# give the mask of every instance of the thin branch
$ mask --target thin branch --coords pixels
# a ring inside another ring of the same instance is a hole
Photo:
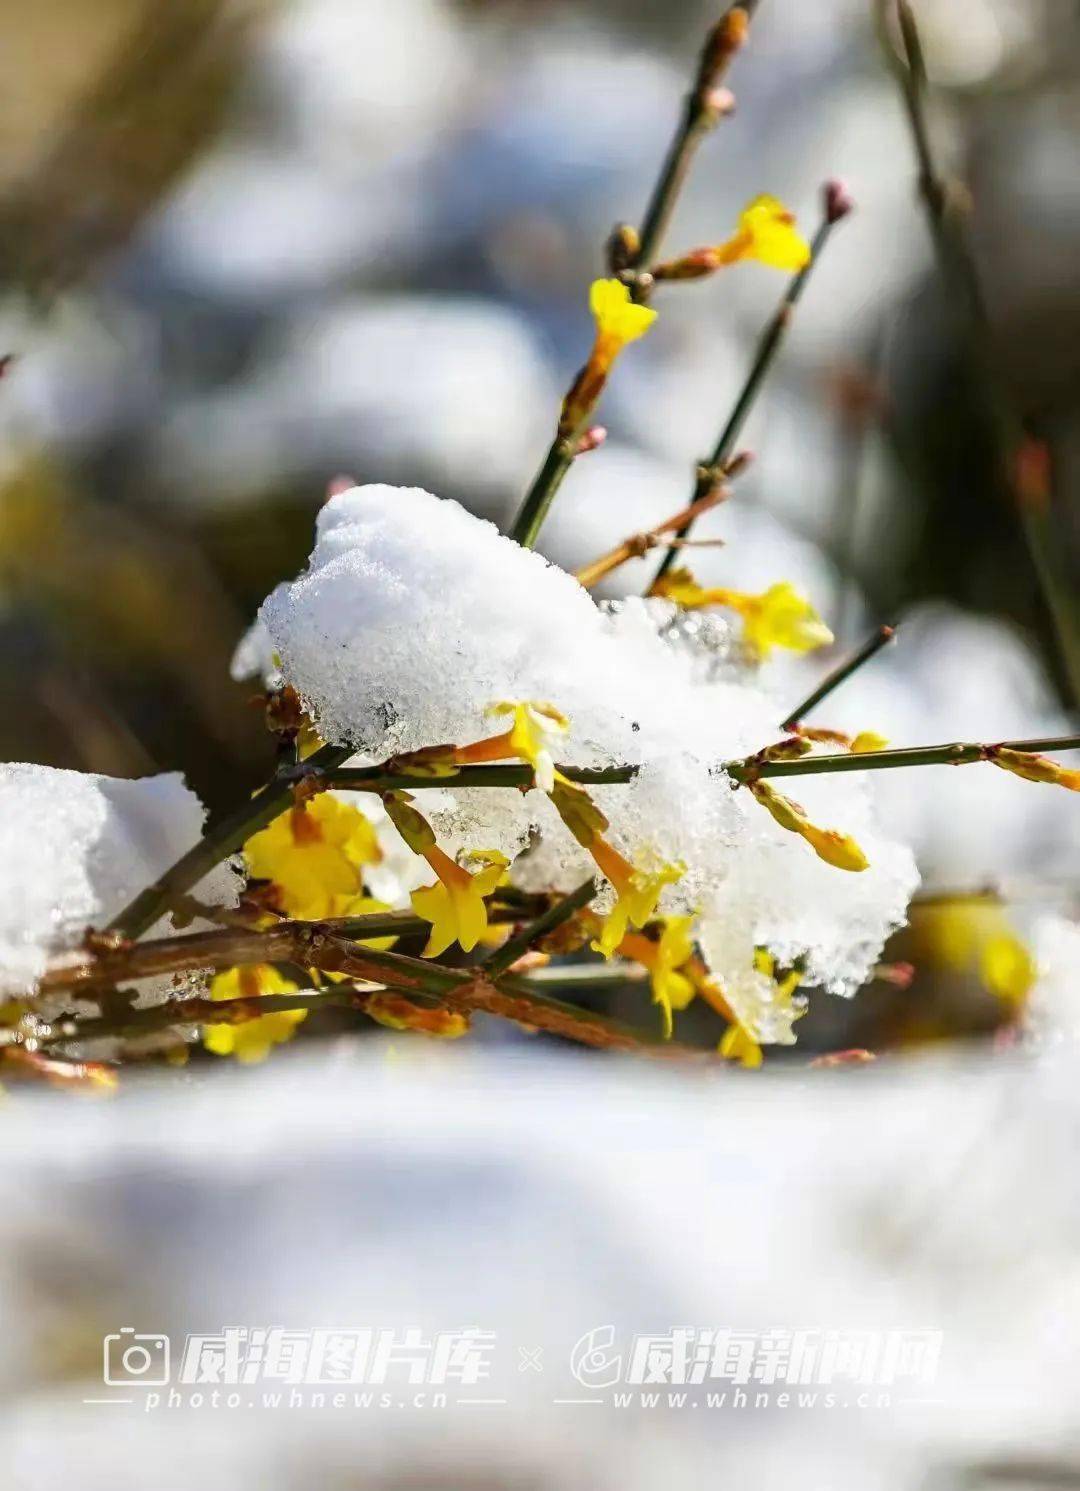
[[[204,836],[157,881],[146,888],[112,920],[107,930],[131,938],[139,937],[172,908],[176,898],[184,895],[223,860],[240,849],[247,839],[274,820],[289,804],[300,774],[332,769],[353,755],[352,747],[326,745],[313,755],[297,773],[288,772],[276,777],[237,809],[209,827]]]
[[[992,759],[994,751],[1002,749],[1027,753],[1080,749],[1080,735],[985,743],[953,743],[839,755],[807,755],[787,760],[769,760],[757,755],[716,765],[737,783],[771,777],[885,769],[896,767],[945,764],[968,764]],[[518,764],[488,764],[453,768],[449,774],[436,777],[402,772],[387,773],[379,767],[341,770],[328,774],[326,786],[369,791],[437,789],[455,785],[463,787],[526,788],[533,785],[532,767]],[[559,763],[555,769],[571,781],[594,785],[619,785],[635,779],[641,767],[623,763],[601,768],[584,768]]]
[[[428,961],[362,947],[315,923],[291,922],[262,931],[229,929],[143,943],[103,952],[86,952],[56,961],[41,979],[38,992],[86,995],[96,987],[143,976],[256,963],[289,962],[363,982],[433,997],[464,1012],[481,1011],[582,1044],[616,1050],[686,1056],[688,1050],[612,1018],[575,1007],[540,991],[526,979],[504,976],[494,980],[483,970],[452,969]],[[61,1021],[45,1032],[35,1031],[32,1038],[37,1045],[133,1033],[187,1023],[221,1023],[287,1008],[309,1008],[332,1001],[338,990],[235,1001],[188,999],[121,1013],[115,1018]],[[353,991],[347,997],[354,1006],[364,991]],[[242,1006],[240,1012],[229,1012],[233,1003]]]
[[[594,879],[590,878],[570,894],[557,901],[538,917],[524,926],[520,932],[490,954],[481,965],[487,978],[495,978],[507,971],[542,938],[558,928],[596,897],[598,888]]]
[[[995,751],[1002,749],[1024,753],[1057,752],[1080,748],[1080,735],[989,743],[958,742],[949,744],[850,754],[824,755],[808,755],[797,759],[764,762],[760,768],[751,768],[750,775],[775,778],[791,776],[940,765],[963,765],[992,761]]]
[[[695,81],[651,199],[639,235],[630,231],[634,246],[622,274],[636,302],[648,300],[653,284],[649,271],[657,255],[698,145],[722,114],[720,85],[733,59],[747,39],[750,21],[760,0],[743,0],[730,6],[710,30],[700,55]],[[533,548],[552,502],[574,461],[580,453],[603,383],[569,422],[565,406],[555,436],[513,522],[509,535],[523,547]]]
[[[711,490],[671,517],[649,530],[630,536],[606,554],[575,572],[575,577],[584,588],[590,589],[627,562],[636,558],[642,558],[665,539],[665,535],[689,528],[698,516],[729,499],[732,488],[721,482]],[[671,541],[677,546],[691,541],[677,538]]]
[[[793,276],[775,313],[762,334],[746,379],[710,457],[698,468],[694,492],[695,503],[723,481],[749,415],[783,344],[797,305],[835,227],[850,208],[850,202],[844,202],[844,212],[837,214],[837,195],[835,185],[826,186],[826,211],[811,243],[811,256],[805,267]],[[674,563],[678,553],[678,547],[672,544],[667,550],[654,578],[653,585],[665,576]],[[691,517],[677,531],[677,538],[686,538],[692,529],[695,518]]]
[[[928,74],[914,11],[908,0],[877,0],[879,30],[886,59],[899,84],[918,165],[918,184],[943,278],[964,307],[971,367],[983,390],[994,433],[998,468],[1005,487],[1013,499],[1032,562],[1056,635],[1075,703],[1080,701],[1080,612],[1075,589],[1063,567],[1060,544],[1050,518],[1048,495],[1037,501],[1024,491],[1021,474],[1024,452],[1031,443],[1004,388],[994,352],[991,323],[981,277],[969,237],[967,194],[944,175],[935,158],[928,119]],[[904,58],[896,55],[888,37],[888,14],[896,14]]]
[[[792,730],[818,705],[849,679],[863,666],[894,640],[898,629],[894,626],[882,625],[856,653],[835,668],[808,697],[799,704],[786,718],[781,728],[785,730]]]
[[[711,30],[701,53],[694,86],[686,98],[683,111],[644,216],[633,266],[638,276],[648,272],[658,257],[678,200],[698,148],[721,116],[713,101],[714,91],[721,86],[735,57],[745,42],[749,23],[758,7],[759,0],[741,0],[740,4],[733,4]],[[634,286],[638,298],[646,298],[648,285]]]

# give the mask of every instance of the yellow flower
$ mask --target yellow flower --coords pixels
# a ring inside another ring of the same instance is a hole
[[[930,957],[960,974],[977,974],[985,989],[1008,1006],[1018,1008],[1024,1005],[1035,981],[1036,969],[1031,954],[1015,932],[1002,908],[988,900],[958,899],[919,908],[918,933]]]
[[[699,585],[686,569],[672,571],[659,582],[652,592],[687,608],[699,608],[712,605],[723,606],[738,612],[743,619],[745,641],[763,658],[768,657],[774,648],[780,647],[797,652],[805,652],[830,644],[834,636],[811,604],[788,582],[779,582],[760,595],[754,595],[718,587],[706,588]]]
[[[1019,938],[1009,932],[991,937],[984,946],[980,962],[981,977],[986,989],[1005,1004],[1019,1007],[1025,1004],[1036,979],[1036,966],[1029,952]]]
[[[719,264],[726,265],[746,260],[756,260],[766,266],[789,272],[796,272],[805,268],[811,260],[811,247],[797,230],[795,217],[777,198],[762,194],[749,203],[740,216],[738,229],[731,239],[717,248],[716,253]]]
[[[595,946],[609,959],[624,939],[630,925],[641,930],[654,915],[659,898],[665,886],[677,882],[685,872],[684,865],[662,864],[655,869],[630,863],[598,833],[588,847],[593,859],[616,891],[617,899],[614,907],[604,919],[600,937]]]
[[[566,734],[569,728],[569,720],[551,704],[531,701],[503,701],[493,706],[490,712],[496,715],[509,714],[513,716],[513,724],[507,736],[511,753],[532,765],[536,784],[544,792],[553,791],[555,776],[554,760],[551,747],[554,741]]]
[[[306,1016],[306,1010],[273,1012],[236,1024],[208,1024],[203,1031],[203,1043],[207,1050],[222,1056],[233,1055],[240,1063],[251,1064],[264,1061],[273,1047],[291,1039],[297,1026]],[[257,964],[235,967],[216,975],[210,983],[210,997],[215,1000],[252,999],[265,995],[294,993],[299,986],[278,973],[272,965]]]
[[[887,738],[873,731],[864,731],[856,735],[851,743],[850,749],[852,754],[875,752],[886,749],[889,743]]]
[[[357,809],[324,792],[303,804],[294,806],[248,840],[243,849],[248,871],[253,878],[272,882],[276,907],[291,918],[316,920],[345,913],[344,907],[362,892],[361,865],[378,861],[382,857],[373,826]]]
[[[696,982],[684,970],[694,957],[692,939],[690,934],[693,918],[689,916],[671,916],[663,919],[663,930],[658,941],[639,933],[627,933],[617,949],[620,955],[633,959],[649,970],[653,1002],[661,1007],[665,1039],[670,1039],[673,1033],[673,1011],[685,1009],[698,991]]]
[[[729,1025],[718,1046],[719,1054],[726,1059],[739,1062],[746,1069],[755,1069],[761,1067],[763,1060],[763,1054],[761,1046],[739,1022],[736,1021]]]
[[[779,793],[766,782],[759,780],[750,783],[751,792],[781,827],[803,837],[823,861],[839,869],[855,872],[866,870],[869,863],[861,848],[853,838],[836,830],[822,829],[811,823],[800,806]]]
[[[593,282],[590,291],[590,307],[596,322],[597,336],[590,362],[608,371],[624,346],[646,334],[656,319],[657,312],[633,302],[629,289],[617,279],[599,279]]]
[[[1063,786],[1069,790],[1080,791],[1080,769],[1068,769],[1052,759],[1042,755],[1014,750],[1004,747],[996,747],[991,750],[989,757],[993,764],[1027,780]]]
[[[451,1010],[443,1005],[423,1006],[401,996],[389,993],[371,995],[365,1005],[366,1013],[377,1022],[388,1028],[401,1031],[409,1030],[444,1039],[456,1039],[466,1034],[469,1028],[469,1019],[466,1014]]]
[[[417,915],[432,924],[432,930],[423,952],[423,957],[436,957],[456,941],[466,953],[474,948],[487,929],[488,919],[484,898],[495,890],[508,864],[507,857],[494,851],[477,851],[472,857],[483,866],[475,874],[459,865],[437,846],[429,846],[423,854],[438,877],[438,883],[412,892],[412,906]]]
[[[549,793],[553,790],[556,776],[552,748],[553,742],[569,730],[569,721],[554,705],[536,701],[500,701],[489,708],[487,713],[496,716],[511,715],[512,726],[503,733],[453,750],[452,761],[459,765],[500,760],[515,757],[532,766],[536,786]]]

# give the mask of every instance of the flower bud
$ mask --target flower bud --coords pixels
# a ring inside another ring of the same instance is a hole
[[[854,199],[845,183],[837,179],[832,179],[826,183],[823,192],[823,200],[826,219],[833,226],[854,211],[855,205]]]

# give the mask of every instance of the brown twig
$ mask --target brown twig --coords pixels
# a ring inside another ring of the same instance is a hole
[[[727,500],[731,494],[731,488],[725,481],[696,499],[677,513],[651,529],[630,536],[605,555],[576,571],[575,576],[583,588],[590,589],[631,559],[642,557],[666,540],[666,535],[687,527],[705,512]]]

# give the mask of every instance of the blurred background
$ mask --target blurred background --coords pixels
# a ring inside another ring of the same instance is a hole
[[[613,221],[638,220],[668,141],[703,31],[719,11],[709,0],[230,0],[53,0],[39,7],[0,0],[5,40],[0,112],[0,436],[0,756],[125,776],[180,768],[211,809],[229,805],[268,770],[273,752],[248,686],[229,679],[231,652],[266,591],[304,565],[315,513],[335,476],[424,486],[505,523],[546,448],[561,393],[590,340],[585,293]],[[986,396],[965,370],[954,299],[943,290],[918,196],[910,136],[867,0],[767,0],[732,78],[739,109],[704,146],[672,229],[670,251],[725,239],[750,196],[775,192],[813,229],[826,177],[848,181],[859,210],[832,238],[745,439],[758,457],[732,502],[701,527],[727,541],[694,561],[701,577],[751,590],[787,578],[806,590],[835,629],[837,646],[777,675],[789,705],[879,621],[903,620],[903,640],[830,704],[825,724],[880,730],[898,744],[1066,731],[1077,705],[1014,507],[996,473]],[[1080,563],[1080,6],[1072,0],[919,0],[940,158],[971,190],[973,241],[989,297],[992,357],[1013,408],[1048,459],[1052,552],[1074,596]],[[574,566],[685,504],[694,462],[713,446],[784,280],[755,265],[664,292],[657,331],[623,359],[602,407],[610,441],[571,472],[544,540],[551,557]],[[1072,806],[997,772],[939,769],[882,783],[883,812],[916,846],[930,892],[1004,885],[1021,929],[1029,901],[1072,905],[1080,852]],[[915,994],[882,984],[851,1010],[831,1003],[805,1022],[809,1044],[870,1043],[998,1025],[1002,1014],[931,904],[893,953],[953,969]],[[645,564],[622,571],[623,588],[641,591]]]

